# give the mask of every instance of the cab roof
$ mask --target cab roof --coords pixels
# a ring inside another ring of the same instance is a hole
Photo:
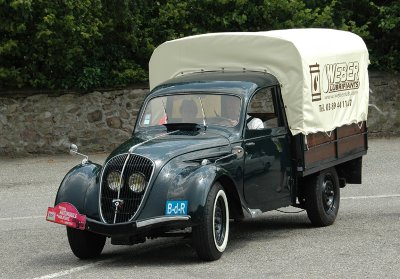
[[[234,93],[240,95],[248,95],[258,88],[263,88],[273,86],[279,84],[278,80],[272,75],[267,73],[253,72],[202,72],[200,73],[195,73],[181,76],[170,79],[157,86],[153,91],[156,94],[164,94],[168,92],[191,91],[208,91],[215,92]]]

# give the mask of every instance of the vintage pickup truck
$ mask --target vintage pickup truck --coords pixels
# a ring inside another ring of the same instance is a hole
[[[67,235],[72,252],[79,258],[93,258],[101,253],[108,237],[114,245],[130,245],[143,242],[148,238],[164,236],[190,236],[199,257],[204,260],[217,260],[227,248],[230,221],[254,217],[264,212],[290,206],[305,209],[312,224],[316,226],[327,226],[333,224],[338,213],[340,200],[340,189],[348,183],[361,184],[362,156],[367,153],[368,71],[368,51],[362,39],[351,32],[325,29],[294,29],[252,33],[221,33],[193,36],[166,42],[155,50],[150,61],[150,93],[144,101],[131,137],[110,154],[103,165],[92,163],[86,156],[81,163],[68,172],[59,187],[54,206],[48,209],[46,220],[67,225]],[[76,146],[71,144],[70,153],[79,154]]]

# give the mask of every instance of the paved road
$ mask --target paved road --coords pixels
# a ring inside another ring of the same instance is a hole
[[[338,219],[334,225],[326,228],[312,228],[305,213],[287,214],[274,211],[240,224],[232,223],[231,233],[227,251],[218,262],[204,263],[198,261],[188,239],[174,238],[150,240],[143,244],[130,247],[106,245],[101,257],[94,261],[83,261],[75,258],[69,248],[64,226],[43,221],[48,206],[53,204],[58,185],[65,173],[78,162],[79,158],[68,156],[53,156],[23,159],[0,159],[0,274],[0,278],[164,278],[295,278],[400,278],[400,139],[388,140],[371,140],[369,153],[364,160],[362,185],[350,185],[342,190],[342,199]],[[103,162],[105,155],[90,156],[94,162]],[[298,210],[290,207],[286,211]]]

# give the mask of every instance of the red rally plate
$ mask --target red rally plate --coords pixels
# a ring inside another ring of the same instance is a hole
[[[80,214],[75,207],[71,204],[66,202],[62,202],[54,207],[48,207],[47,215],[46,220],[52,222],[68,226],[74,228],[82,230],[86,229],[85,228],[86,220],[86,216]]]

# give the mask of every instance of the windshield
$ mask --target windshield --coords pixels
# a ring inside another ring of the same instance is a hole
[[[233,127],[238,124],[241,109],[240,98],[232,95],[210,94],[179,94],[153,98],[148,102],[140,121],[140,127],[147,127],[160,125],[168,123],[192,123],[203,124],[203,116],[202,107],[203,107],[207,125],[218,125],[222,126]]]

